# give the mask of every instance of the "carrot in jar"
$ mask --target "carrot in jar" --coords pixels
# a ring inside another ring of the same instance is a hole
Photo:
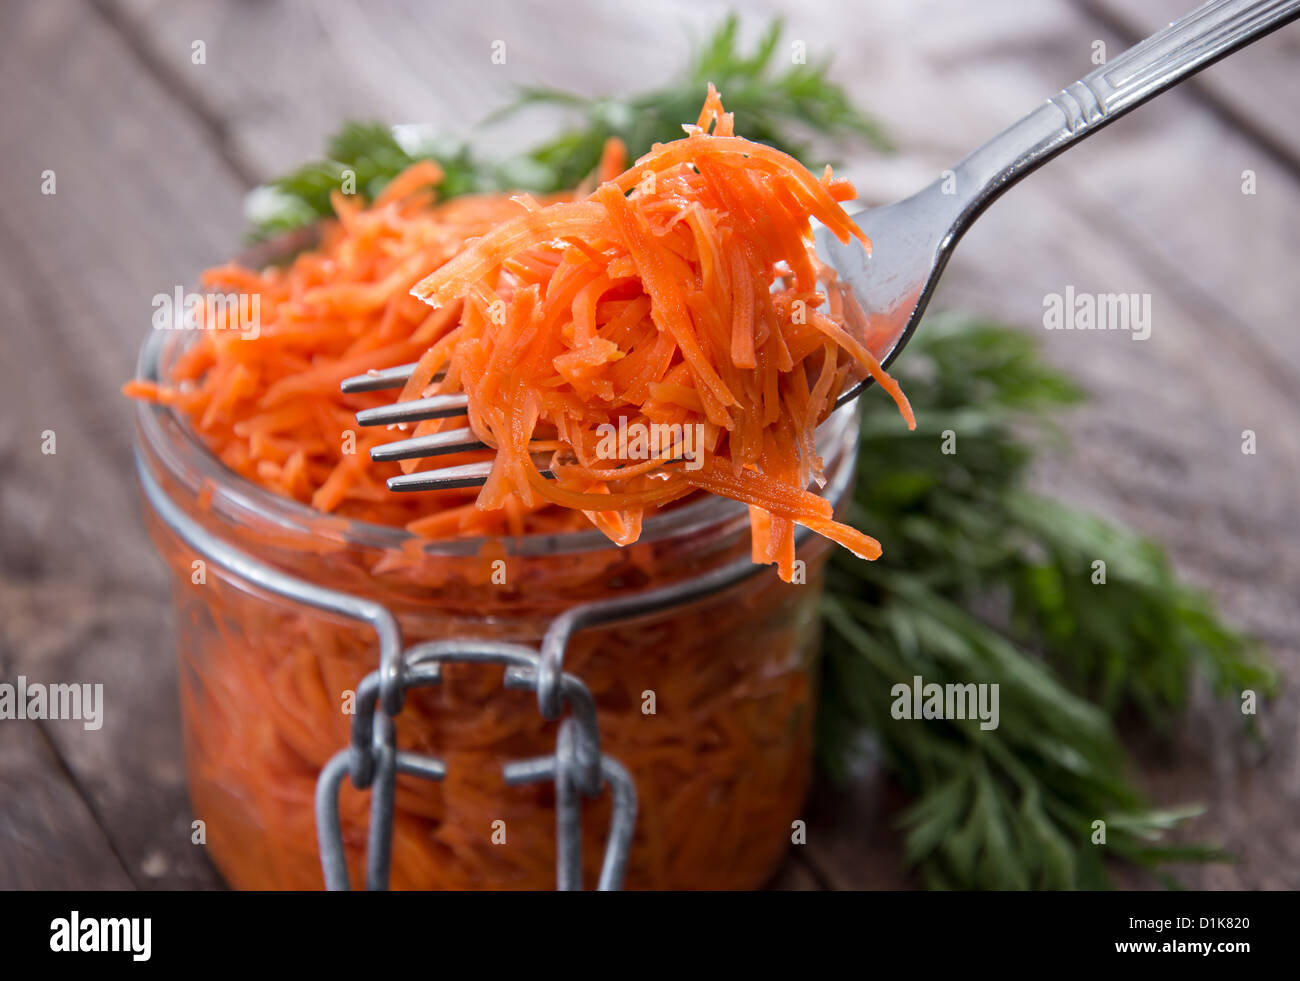
[[[522,596],[539,608],[611,594],[622,581],[651,587],[681,575],[683,565],[636,541],[646,512],[703,492],[753,498],[756,560],[791,565],[794,517],[835,532],[830,508],[796,482],[811,459],[810,428],[831,402],[851,359],[827,332],[794,322],[768,291],[778,257],[745,239],[773,192],[788,245],[803,235],[793,215],[812,204],[825,212],[852,191],[846,183],[781,174],[784,161],[763,155],[761,180],[736,183],[737,212],[707,208],[711,186],[668,158],[647,161],[657,185],[693,196],[688,217],[636,190],[622,208],[609,190],[539,199],[484,194],[437,202],[435,172],[427,167],[395,179],[373,204],[336,197],[337,220],[323,224],[319,244],[282,268],[209,270],[202,285],[255,294],[261,301],[257,336],[237,319],[196,332],[159,383],[129,383],[126,394],[166,404],[188,419],[212,453],[245,478],[321,511],[322,528],[335,518],[404,527],[419,537],[496,539],[597,528],[625,546],[524,566],[506,589],[488,590],[489,576],[411,546],[377,560],[324,537],[296,562],[339,589],[363,592],[379,584],[435,605],[446,629],[491,635]],[[643,801],[629,884],[679,887],[753,887],[781,852],[808,778],[812,696],[805,668],[791,657],[809,645],[786,610],[798,594],[764,578],[681,615],[577,637],[567,663],[593,689],[606,747],[633,771]],[[240,887],[304,888],[320,885],[311,797],[318,770],[349,738],[339,698],[374,667],[373,639],[364,631],[280,607],[214,577],[205,588],[183,592],[182,697],[192,795],[222,869]],[[523,692],[502,693],[499,669],[448,669],[446,689],[413,693],[397,723],[399,745],[445,756],[453,777],[446,786],[400,777],[393,836],[393,886],[399,888],[546,887],[555,870],[548,787],[504,789],[498,763],[550,751],[555,734]],[[351,372],[420,360],[404,398],[440,385],[476,387],[475,417],[513,463],[497,507],[484,509],[476,491],[395,496],[383,484],[401,467],[368,463],[369,448],[411,433],[351,426],[356,411],[388,402],[390,393],[340,394],[337,380]],[[739,447],[739,458],[661,480],[648,460],[616,477],[590,444],[589,406],[621,394],[650,421],[682,426],[703,419],[709,448]],[[365,844],[368,796],[345,785],[340,804],[348,861],[357,882]],[[529,433],[534,438],[575,451],[561,482],[541,482],[522,455]],[[420,276],[447,268],[463,290],[432,311],[408,293]],[[465,339],[492,335],[491,303],[508,299],[507,350],[470,351]],[[735,139],[713,92],[693,140]],[[791,297],[810,297],[827,282],[814,257],[796,257],[785,273],[823,278],[790,285]],[[607,800],[586,805],[593,832],[583,837],[588,873],[598,865]],[[520,230],[507,249],[467,262],[461,258],[513,221]],[[509,850],[485,847],[484,830],[503,815],[518,838]],[[634,708],[647,686],[659,690],[662,718],[649,729]],[[300,537],[257,529],[255,543],[283,553],[304,548]],[[625,179],[621,147],[610,146],[597,176],[606,186]],[[660,274],[648,292],[637,259],[702,281],[687,288]],[[638,234],[637,256],[621,245],[608,205]],[[732,174],[745,155],[728,144],[710,174]],[[186,579],[192,555],[173,541],[167,558]],[[773,457],[773,431],[782,418],[790,447]],[[682,301],[680,311],[655,310],[667,297]],[[538,367],[565,384],[545,388]],[[548,208],[568,208],[558,226]]]

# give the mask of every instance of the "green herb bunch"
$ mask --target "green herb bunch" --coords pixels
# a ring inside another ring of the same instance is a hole
[[[890,399],[865,398],[857,482],[848,520],[885,542],[884,556],[874,564],[836,555],[824,607],[827,633],[820,748],[825,766],[842,777],[850,770],[860,731],[871,731],[888,766],[916,801],[903,816],[907,854],[930,886],[970,888],[1096,888],[1108,883],[1104,858],[1148,864],[1222,857],[1214,848],[1165,846],[1162,833],[1196,810],[1148,811],[1125,775],[1129,765],[1111,718],[1125,707],[1149,724],[1166,729],[1187,699],[1194,668],[1201,668],[1219,694],[1271,689],[1274,680],[1252,643],[1219,621],[1207,599],[1178,580],[1158,546],[1109,523],[1032,493],[1024,485],[1036,444],[1051,435],[1039,421],[1081,399],[1081,391],[1040,359],[1030,336],[1001,325],[957,315],[931,315],[894,368],[919,419],[916,432],[902,430]],[[918,676],[927,683],[1000,685],[1000,720],[996,730],[983,731],[977,722],[893,719],[891,689]],[[1098,820],[1105,823],[1105,844],[1098,844]]]
[[[896,368],[919,419],[916,432],[905,431],[888,399],[865,396],[857,485],[849,519],[885,543],[885,556],[875,564],[836,555],[825,600],[826,652],[819,739],[822,762],[834,777],[850,774],[864,733],[874,740],[886,765],[915,801],[902,816],[907,856],[930,886],[976,888],[1075,888],[1107,885],[1107,857],[1144,864],[1222,858],[1213,847],[1165,845],[1165,833],[1194,810],[1150,811],[1125,774],[1130,766],[1112,721],[1124,708],[1155,729],[1166,730],[1186,701],[1197,668],[1220,694],[1272,688],[1272,676],[1252,643],[1221,623],[1206,599],[1180,582],[1155,544],[1026,490],[1026,475],[1046,427],[1036,422],[1081,400],[1081,391],[1042,362],[1027,334],[969,317],[930,316]],[[739,132],[812,162],[808,135],[863,138],[881,150],[889,146],[879,127],[830,80],[825,59],[777,69],[782,25],[774,23],[749,53],[739,43],[739,21],[732,16],[700,47],[690,67],[665,89],[627,98],[592,99],[543,88],[526,89],[497,118],[537,104],[564,107],[578,120],[551,141],[515,158],[487,162],[456,139],[407,146],[381,123],[349,123],[331,140],[324,159],[305,165],[261,190],[271,203],[255,221],[254,238],[264,238],[330,215],[329,195],[351,170],[358,193],[370,198],[416,159],[435,158],[445,171],[440,196],[509,189],[549,192],[574,187],[595,169],[607,137],[620,137],[633,157],[681,135],[681,122],[695,118],[710,80],[720,89]],[[926,683],[999,684],[1000,725],[986,732],[976,722],[895,720],[891,687],[920,675]],[[947,430],[956,436],[956,453],[941,451]],[[1094,844],[1098,820],[1106,823],[1106,845]],[[1106,583],[1093,582],[1098,559],[1106,563]]]
[[[777,54],[781,47],[782,23],[775,20],[749,55],[742,52],[739,45],[739,20],[733,14],[700,47],[690,68],[670,87],[630,98],[594,99],[549,88],[525,88],[516,103],[490,118],[498,119],[530,106],[547,105],[570,109],[582,122],[526,156],[545,174],[543,190],[557,191],[573,187],[595,169],[607,138],[619,137],[635,158],[655,144],[682,138],[682,123],[697,118],[708,83],[713,83],[722,94],[727,110],[735,115],[736,131],[749,139],[773,145],[802,160],[811,159],[812,149],[804,138],[814,131],[825,137],[862,137],[881,150],[890,146],[877,122],[854,106],[843,89],[828,80],[829,59],[815,60],[777,70]]]

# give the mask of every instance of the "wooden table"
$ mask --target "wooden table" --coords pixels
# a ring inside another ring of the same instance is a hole
[[[166,579],[143,534],[132,473],[129,410],[119,395],[151,315],[150,298],[234,252],[243,235],[242,196],[254,184],[320,151],[323,139],[345,116],[431,122],[461,133],[521,84],[541,81],[582,91],[628,91],[667,77],[726,6],[709,0],[633,5],[566,4],[515,12],[496,0],[346,4],[165,2],[33,3],[8,3],[0,45],[0,165],[7,177],[0,200],[0,311],[6,336],[0,366],[0,678],[104,680],[109,694],[103,730],[90,734],[78,722],[0,722],[0,887],[217,887],[221,882],[191,837],[180,750]],[[1043,489],[1131,524],[1167,544],[1183,574],[1213,591],[1227,615],[1262,638],[1286,680],[1300,676],[1300,518],[1300,330],[1296,256],[1300,251],[1300,28],[1291,27],[1218,66],[1032,177],[989,213],[961,246],[937,301],[1036,327],[1045,293],[1076,290],[1151,293],[1155,327],[1143,344],[1119,333],[1040,332],[1050,357],[1069,368],[1096,396],[1070,420],[1074,451],[1046,463],[1036,477]],[[871,4],[751,3],[751,29],[778,11],[810,52],[836,51],[836,74],[885,125],[903,151],[887,158],[860,154],[848,173],[875,199],[901,197],[1049,93],[1090,69],[1094,40],[1113,53],[1180,13],[1192,0],[1150,0],[1139,13],[1122,0],[920,0]],[[1300,749],[1294,684],[1263,709],[1264,747],[1242,741],[1232,711],[1199,696],[1172,748],[1138,746],[1141,783],[1158,802],[1203,801],[1208,810],[1186,833],[1223,842],[1241,861],[1177,871],[1191,888],[1300,886]],[[810,809],[807,847],[796,848],[775,885],[795,888],[908,887],[893,826],[900,796],[880,776],[844,796],[819,788]],[[554,120],[537,116],[482,141],[502,151],[536,140]],[[491,41],[507,41],[506,65],[491,64]],[[1241,453],[1242,430],[1257,432],[1257,454]],[[57,433],[57,453],[41,453],[43,431]],[[56,172],[56,194],[40,193],[45,170]],[[1242,194],[1243,171],[1253,171],[1257,194]]]

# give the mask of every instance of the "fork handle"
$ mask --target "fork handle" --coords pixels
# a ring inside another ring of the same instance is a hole
[[[954,224],[957,235],[1000,194],[1049,159],[1192,74],[1300,16],[1300,0],[1211,0],[1067,87],[962,160],[953,170],[953,187],[960,213]]]

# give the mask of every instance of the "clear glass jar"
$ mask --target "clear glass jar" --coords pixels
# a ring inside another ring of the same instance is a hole
[[[756,889],[773,873],[786,851],[810,781],[821,591],[828,543],[810,535],[799,546],[808,581],[788,586],[768,567],[723,591],[668,610],[579,632],[569,645],[564,668],[584,680],[596,700],[603,750],[627,766],[638,786],[639,810],[627,877],[628,888]],[[406,643],[463,636],[537,644],[553,616],[577,602],[620,596],[689,579],[749,553],[748,511],[734,502],[706,496],[646,519],[640,542],[620,549],[596,531],[495,540],[415,538],[402,529],[341,519],[271,493],[224,468],[181,417],[166,407],[141,403],[137,409],[137,463],[187,517],[235,549],[301,580],[382,602],[398,617]],[[378,665],[373,631],[229,577],[186,544],[145,502],[150,536],[171,570],[187,776],[195,817],[204,820],[211,856],[231,886],[246,889],[309,889],[322,887],[313,809],[314,783],[323,764],[350,739],[345,694]],[[449,664],[439,687],[412,692],[397,720],[397,746],[439,756],[449,773],[440,784],[399,776],[392,850],[392,888],[553,889],[555,874],[553,791],[549,784],[507,788],[500,773],[503,762],[552,753],[557,725],[540,718],[533,693],[503,690],[501,667]],[[855,461],[857,420],[851,409],[835,413],[818,434],[827,476],[825,494],[839,507],[847,498]],[[345,783],[340,806],[351,881],[363,881],[367,795]],[[609,811],[607,796],[584,803],[584,871],[590,886],[599,869]],[[163,377],[184,335],[153,335],[141,355],[140,378]],[[493,843],[494,821],[505,820],[505,842]]]

